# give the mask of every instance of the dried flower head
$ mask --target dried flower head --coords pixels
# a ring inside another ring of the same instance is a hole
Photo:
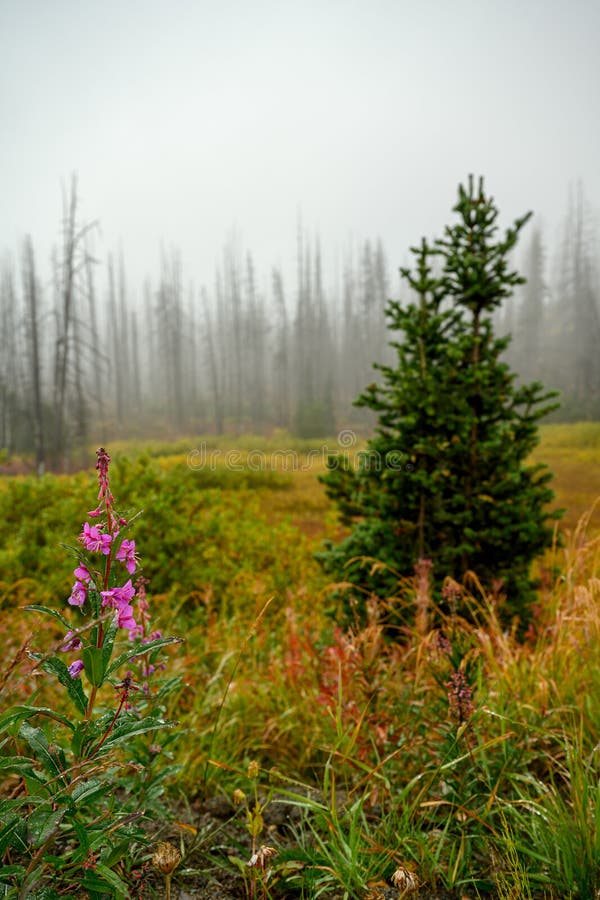
[[[166,875],[170,875],[180,863],[182,859],[182,854],[174,845],[168,842],[160,842],[157,847],[152,857],[152,863],[156,869]]]
[[[268,860],[278,854],[276,849],[262,844],[257,851],[252,856],[247,865],[250,867],[257,868],[263,870],[267,867]]]
[[[259,774],[259,765],[257,761],[251,761],[248,766],[247,773],[247,777],[250,779],[256,779]]]
[[[452,673],[450,680],[444,685],[447,689],[450,712],[457,719],[460,724],[467,722],[471,717],[474,711],[474,707],[471,688],[463,671],[459,670]]]
[[[401,898],[417,890],[419,886],[419,882],[417,876],[404,866],[399,866],[395,871],[391,877],[392,884],[399,889]]]
[[[446,654],[450,655],[452,652],[452,645],[448,639],[441,630],[438,630],[435,636],[434,647],[438,654]]]
[[[109,487],[109,479],[108,470],[111,458],[104,448],[101,447],[96,450],[97,460],[96,468],[98,472],[99,492],[98,499],[105,499],[108,504],[112,504],[113,500]]]
[[[246,798],[246,794],[240,789],[234,789],[232,797],[234,806],[239,806],[243,804]]]
[[[452,615],[456,614],[462,590],[460,585],[453,578],[447,578],[442,589],[442,595],[448,604]]]
[[[415,603],[416,609],[415,622],[418,633],[424,635],[428,629],[428,609],[430,605],[430,575],[433,564],[430,559],[420,558],[414,567],[416,578],[416,592]]]
[[[414,567],[415,573],[418,579],[423,579],[427,586],[429,583],[429,578],[433,563],[431,559],[423,558],[419,558]]]

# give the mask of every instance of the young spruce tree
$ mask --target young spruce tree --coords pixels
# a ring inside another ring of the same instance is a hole
[[[499,237],[495,202],[485,195],[482,178],[476,188],[471,176],[467,187],[459,186],[458,222],[446,228],[444,238],[413,248],[415,268],[401,270],[415,297],[407,305],[391,300],[386,310],[390,328],[402,335],[392,346],[397,352],[396,366],[377,365],[382,383],[370,385],[355,403],[378,413],[376,433],[354,467],[344,455],[330,458],[324,480],[328,495],[337,502],[343,523],[353,527],[350,536],[338,545],[329,544],[319,558],[332,577],[357,586],[346,593],[347,612],[362,617],[366,590],[385,598],[398,590],[398,576],[411,576],[419,560],[430,559],[437,595],[447,575],[461,583],[467,572],[474,572],[485,589],[502,583],[504,621],[527,620],[535,590],[530,574],[532,560],[552,542],[552,515],[544,511],[554,492],[547,485],[552,476],[545,466],[526,463],[538,440],[537,421],[555,406],[538,381],[521,387],[501,356],[511,338],[494,336],[492,315],[523,279],[510,267],[509,256],[530,213],[519,219]]]

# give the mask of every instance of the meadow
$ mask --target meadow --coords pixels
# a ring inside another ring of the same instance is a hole
[[[535,459],[547,462],[555,475],[556,506],[565,509],[552,551],[537,563],[539,600],[525,640],[498,624],[502,595],[484,596],[475,582],[454,588],[472,612],[468,620],[436,611],[424,576],[399,580],[397,594],[381,603],[419,604],[426,614],[391,641],[384,631],[373,602],[367,627],[347,632],[336,623],[336,593],[313,558],[323,540],[343,533],[317,476],[324,470],[324,444],[287,438],[201,439],[111,446],[111,487],[140,555],[153,632],[184,639],[180,644],[156,638],[141,672],[139,658],[123,659],[137,680],[147,679],[145,726],[113,743],[122,709],[136,711],[123,682],[98,680],[98,716],[109,724],[93,749],[66,768],[76,741],[64,742],[73,700],[47,662],[63,635],[58,617],[22,607],[43,606],[77,622],[78,610],[68,606],[78,535],[98,493],[91,450],[89,468],[71,476],[9,476],[0,481],[0,612],[5,656],[0,676],[0,897],[336,898],[379,900],[394,897],[596,898],[600,896],[600,577],[600,517],[593,504],[600,495],[600,424],[544,425]],[[80,810],[64,780],[100,759],[100,745],[107,755],[79,784],[87,786]],[[157,848],[170,849],[172,861],[161,864]],[[102,778],[113,782],[110,794],[100,789]],[[54,815],[68,793],[60,820]]]

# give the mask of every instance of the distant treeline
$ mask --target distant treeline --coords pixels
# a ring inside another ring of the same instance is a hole
[[[547,387],[559,390],[561,407],[552,417],[556,421],[600,420],[600,292],[598,248],[598,234],[586,205],[581,184],[570,192],[568,208],[562,225],[560,241],[552,259],[547,259],[541,229],[534,227],[519,254],[520,272],[527,280],[514,297],[508,301],[498,324],[498,333],[511,334],[512,340],[507,352],[507,360],[523,381],[541,380]]]
[[[41,283],[31,238],[24,238],[17,262],[6,255],[0,276],[0,448],[6,453],[34,453],[39,472],[45,467],[66,468],[75,463],[88,441],[129,436],[215,432],[264,432],[278,427],[307,438],[329,435],[342,425],[368,426],[351,402],[366,385],[377,378],[371,363],[393,359],[388,342],[396,337],[387,332],[384,310],[390,296],[398,296],[399,280],[391,280],[382,242],[367,241],[346,260],[337,288],[325,287],[320,243],[298,229],[295,277],[288,284],[278,267],[271,270],[267,289],[259,285],[252,256],[231,244],[225,247],[212,287],[198,289],[186,283],[177,254],[163,255],[159,282],[145,282],[142,300],[130,298],[123,255],[100,264],[93,252],[95,226],[79,221],[76,180],[64,195],[61,244],[53,252],[51,285]],[[532,230],[520,269],[529,281],[507,304],[498,323],[498,331],[514,334],[507,360],[524,380],[538,379],[562,392],[561,418],[600,419],[600,323],[597,263],[581,190],[571,199],[558,255],[550,273],[540,230]]]

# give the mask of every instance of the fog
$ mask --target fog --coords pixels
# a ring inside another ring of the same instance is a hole
[[[528,377],[542,376],[579,398],[570,405],[571,415],[597,415],[585,392],[595,391],[596,374],[560,373],[562,350],[552,344],[554,333],[573,333],[569,353],[576,353],[579,333],[593,337],[598,316],[598,212],[600,208],[600,121],[596,111],[600,69],[600,5],[582,0],[371,2],[285,3],[277,2],[75,2],[71,0],[0,2],[0,149],[2,300],[3,445],[31,445],[35,389],[31,379],[31,255],[22,242],[30,234],[35,266],[36,312],[42,331],[40,404],[50,410],[61,392],[58,370],[65,368],[63,392],[91,418],[122,426],[145,397],[144,417],[173,429],[287,427],[310,433],[349,420],[352,396],[373,376],[369,365],[386,354],[383,308],[387,296],[399,294],[397,271],[421,236],[435,237],[449,220],[458,182],[482,173],[506,224],[531,208],[535,214],[517,260],[539,275],[531,316],[523,313],[526,294],[517,297],[497,324],[516,333],[511,362]],[[63,241],[73,174],[77,174],[75,228],[91,226],[73,249],[73,302],[64,321],[66,252]],[[114,359],[137,360],[139,378],[125,378]],[[107,403],[100,406],[93,371],[103,373]],[[587,319],[569,315],[584,294]],[[530,243],[535,229],[540,265]],[[548,313],[544,332],[538,310]],[[9,358],[20,345],[21,359]]]
[[[459,182],[470,172],[483,175],[508,219],[532,208],[554,240],[570,182],[581,178],[593,208],[600,206],[600,122],[597,113],[600,66],[600,5],[589,0],[494,0],[342,2],[222,2],[147,0],[108,0],[102,3],[69,0],[0,2],[0,107],[4,134],[0,143],[1,248],[15,249],[25,233],[31,233],[42,265],[46,265],[60,222],[60,183],[77,171],[84,218],[101,222],[104,254],[122,246],[132,287],[159,273],[161,245],[178,248],[187,277],[209,284],[226,238],[234,229],[256,258],[258,272],[293,265],[297,216],[321,238],[329,271],[351,241],[373,235],[382,238],[394,267],[404,263],[409,244],[442,228]]]

